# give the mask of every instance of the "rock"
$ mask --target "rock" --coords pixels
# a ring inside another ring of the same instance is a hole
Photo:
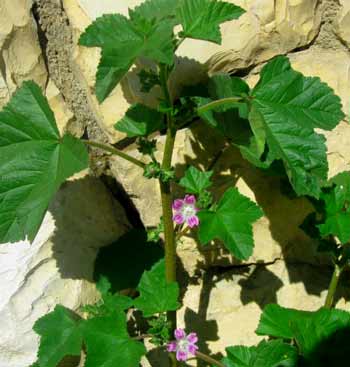
[[[32,0],[3,0],[0,9],[0,17],[2,20],[0,27],[0,56],[3,64],[1,68],[6,71],[0,78],[0,106],[6,103],[9,97],[23,81],[29,79],[34,80],[43,88],[47,80],[47,75],[44,60],[38,40],[37,27],[34,18],[31,13]]]
[[[263,62],[277,55],[286,53],[296,48],[309,45],[318,33],[321,22],[321,11],[318,0],[297,0],[292,2],[288,0],[277,1],[267,0],[228,0],[245,9],[246,13],[236,20],[222,24],[222,46],[202,41],[186,40],[179,50],[179,55],[185,55],[206,64],[210,72],[224,71],[230,72]]]
[[[341,9],[338,14],[335,21],[335,29],[334,27],[335,32],[340,39],[348,46],[346,47],[350,47],[350,5],[349,1],[345,0],[340,0],[341,8]]]
[[[178,313],[179,326],[198,332],[200,349],[211,354],[223,353],[226,346],[233,345],[252,345],[262,340],[255,333],[262,310],[268,303],[277,303],[282,306],[302,310],[314,311],[323,306],[331,276],[331,269],[320,267],[314,267],[300,263],[287,264],[282,260],[267,266],[259,265],[227,271],[220,274],[216,270],[207,272],[197,283],[192,278],[184,296],[182,309]],[[350,294],[350,288],[344,284],[339,287],[336,299],[338,308],[346,309]]]
[[[76,311],[83,304],[94,302],[98,298],[92,278],[95,258],[100,247],[108,245],[124,233],[129,227],[123,208],[114,200],[100,180],[84,175],[79,176],[65,183],[57,194],[51,205],[38,234],[32,244],[24,241],[18,243],[1,245],[0,264],[0,315],[2,322],[0,328],[0,366],[13,367],[28,367],[36,358],[38,337],[31,329],[36,320],[53,309],[58,302]]]
[[[315,267],[301,263],[287,264],[283,261],[278,261],[269,265],[261,265],[257,264],[247,267],[239,268],[218,272],[218,268],[204,272],[200,278],[190,278],[183,299],[183,306],[178,312],[178,327],[184,328],[187,332],[194,331],[199,335],[199,350],[220,360],[225,353],[225,348],[229,346],[240,345],[250,346],[255,345],[264,338],[255,334],[261,314],[265,306],[271,303],[277,303],[283,307],[293,308],[298,310],[315,311],[324,305],[332,270],[326,267]],[[168,366],[166,356],[161,350],[153,349],[151,345],[147,345],[151,350],[141,366],[145,367]],[[335,299],[337,308],[346,309],[350,294],[350,287],[345,282],[340,284]],[[188,362],[190,366],[198,366],[194,359]]]

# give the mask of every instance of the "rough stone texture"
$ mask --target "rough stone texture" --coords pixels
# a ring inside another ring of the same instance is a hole
[[[52,202],[39,232],[33,243],[23,242],[1,245],[0,260],[0,317],[2,321],[0,328],[0,367],[28,367],[36,358],[38,337],[32,330],[33,323],[40,317],[50,311],[59,303],[76,310],[83,304],[93,302],[97,296],[92,280],[94,260],[100,247],[110,244],[127,230],[129,226],[123,208],[117,203],[99,180],[85,175],[81,175],[65,183]]]
[[[339,12],[335,21],[335,31],[338,37],[350,48],[350,2],[346,0],[340,0],[341,8]]]
[[[277,303],[284,307],[314,311],[320,308],[324,303],[327,289],[331,276],[331,268],[316,267],[301,263],[287,264],[283,261],[278,261],[268,265],[256,265],[225,271],[215,268],[206,272],[200,277],[190,279],[183,300],[183,306],[178,313],[178,319],[179,327],[183,327],[189,330],[194,330],[198,333],[200,350],[220,359],[223,355],[225,346],[236,345],[254,345],[264,338],[255,334],[263,308],[269,303]],[[168,366],[164,354],[158,350],[153,350],[148,355],[148,360],[143,363],[144,367]],[[346,309],[350,294],[350,288],[344,278],[344,282],[340,284],[336,298],[337,307]],[[195,362],[191,360],[190,366],[198,366]]]
[[[23,81],[29,79],[35,80],[40,86],[44,88],[47,80],[47,74],[43,56],[39,44],[36,24],[30,10],[32,4],[32,0],[2,0],[0,8],[0,106],[7,102],[8,98]]]

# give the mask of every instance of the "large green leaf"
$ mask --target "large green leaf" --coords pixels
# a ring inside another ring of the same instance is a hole
[[[296,339],[300,348],[304,353],[309,352],[319,343],[331,335],[339,329],[350,328],[350,313],[341,310],[320,308],[320,310],[312,312],[285,308],[272,304],[265,308],[260,320],[258,328],[256,332],[259,335],[265,335],[287,339]]]
[[[127,331],[126,324],[126,316],[123,311],[107,317],[101,317],[90,319],[84,322],[83,327],[83,335],[87,350],[87,355],[85,367],[114,367],[118,366],[133,367],[138,367],[142,356],[146,353],[145,346],[141,343],[130,338]]]
[[[34,239],[50,201],[62,183],[70,176],[88,167],[88,154],[82,142],[69,135],[61,137],[57,128],[54,115],[40,89],[34,82],[25,82],[0,113],[0,243],[11,242],[22,240],[27,236],[30,241]]]
[[[156,110],[150,108],[144,105],[140,104],[136,104],[129,108],[125,115],[114,127],[119,131],[126,133],[128,137],[145,136],[162,129],[165,128],[164,115]]]
[[[81,325],[78,318],[68,309],[60,305],[57,305],[54,311],[37,320],[33,328],[35,332],[41,336],[40,344],[38,354],[38,365],[41,367],[56,367],[61,360],[66,356],[79,356],[81,352],[82,340]]]
[[[113,294],[111,291],[112,286],[109,280],[102,275],[96,285],[96,287],[101,295],[101,299],[97,303],[90,305],[86,305],[82,307],[83,311],[88,313],[89,317],[104,316],[110,316],[118,312],[126,310],[130,308],[133,304],[133,300],[126,296],[116,293]]]
[[[105,15],[95,20],[85,31],[81,36],[79,42],[81,45],[89,47],[98,47],[102,48],[102,56],[98,69],[96,79],[96,96],[101,103],[111,92],[139,57],[145,57],[158,62],[171,65],[173,62],[173,53],[174,49],[173,38],[173,29],[174,23],[166,19],[155,22],[136,15],[132,18],[132,20],[118,14],[114,15]]]
[[[298,354],[296,349],[292,345],[286,344],[281,340],[274,340],[272,341],[263,341],[257,346],[250,347],[238,346],[226,348],[227,356],[223,361],[228,367],[297,367]]]
[[[327,179],[328,167],[326,153],[325,138],[321,135],[314,132],[314,128],[321,128],[327,130],[331,130],[343,119],[344,115],[341,109],[341,102],[339,97],[335,95],[332,89],[318,78],[305,77],[300,73],[292,69],[288,58],[279,55],[265,66],[262,71],[260,81],[251,93],[252,100],[251,105],[254,114],[258,114],[265,129],[267,143],[272,157],[283,161],[292,186],[298,195],[307,195],[319,197],[321,187]]]
[[[200,220],[199,235],[199,239],[203,245],[216,238],[222,240],[231,253],[239,259],[246,259],[252,254],[254,245],[252,228],[252,224],[263,215],[262,210],[253,202],[248,198],[242,195],[234,188],[230,188],[225,193],[218,204],[216,210],[202,210],[198,214]]]
[[[324,189],[321,195],[321,199],[325,202],[325,223],[318,225],[321,236],[325,237],[330,235],[338,237],[341,243],[346,244],[350,239],[350,172],[342,172],[330,180],[330,186]]]
[[[151,19],[162,20],[166,18],[176,21],[176,11],[179,1],[180,0],[146,0],[141,4],[133,9],[129,11],[130,18],[137,17],[142,17],[147,19]]]
[[[245,12],[243,9],[233,4],[221,1],[213,0],[179,0],[179,7],[177,10],[177,15],[183,27],[183,32],[182,36],[185,37],[210,41],[220,44],[221,42],[220,24],[230,20],[237,19]]]
[[[276,304],[271,304],[266,306],[261,316],[258,328],[257,327],[256,333],[259,335],[266,335],[276,337],[278,338],[291,339],[293,338],[293,332],[291,328],[291,323],[293,319],[301,319],[303,320],[309,318],[312,314],[311,312],[303,311],[296,310],[282,307]]]
[[[210,187],[212,183],[210,179],[213,173],[212,171],[203,172],[192,166],[190,166],[186,171],[184,177],[182,177],[179,183],[182,187],[184,187],[187,193],[200,194],[204,190]]]
[[[179,306],[178,300],[179,294],[179,288],[177,282],[167,283],[165,276],[165,264],[164,259],[155,264],[150,271],[145,271],[141,279],[137,289],[139,290],[140,296],[134,300],[134,305],[142,311],[145,317],[149,317],[157,313],[176,310]]]

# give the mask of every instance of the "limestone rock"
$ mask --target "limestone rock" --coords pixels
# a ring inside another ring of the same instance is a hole
[[[196,331],[199,338],[199,350],[220,360],[224,354],[226,347],[236,345],[255,345],[264,338],[255,334],[261,314],[265,306],[271,303],[277,303],[283,307],[291,308],[308,311],[315,311],[324,305],[332,270],[326,267],[315,267],[301,263],[286,264],[283,260],[266,266],[257,264],[253,266],[233,269],[219,273],[215,269],[204,273],[201,278],[189,278],[189,284],[184,295],[182,308],[178,311],[178,326],[184,328],[188,331]],[[142,366],[147,367],[163,366],[168,367],[167,360],[161,350],[153,350],[148,355]],[[337,308],[347,309],[350,295],[350,287],[345,283],[340,283],[335,299]],[[198,366],[194,359],[189,362],[189,366]]]
[[[129,225],[122,207],[113,199],[104,186],[98,179],[80,175],[76,179],[66,182],[56,196],[51,205],[38,234],[32,244],[24,241],[18,243],[1,245],[0,264],[0,290],[1,294],[0,309],[1,324],[0,329],[0,366],[13,367],[28,367],[36,358],[38,338],[31,328],[35,321],[48,312],[52,311],[56,304],[60,303],[76,311],[81,305],[95,301],[97,296],[92,280],[94,261],[99,248],[110,244],[126,231]]]
[[[0,9],[0,17],[1,21],[0,30],[0,57],[4,65],[2,67],[5,73],[0,76],[0,106],[7,102],[8,98],[23,81],[29,79],[34,80],[42,87],[44,87],[47,79],[47,74],[38,39],[37,28],[34,18],[30,11],[32,4],[32,0],[3,0]]]
[[[350,47],[350,5],[349,1],[345,0],[340,0],[341,8],[341,9],[336,19],[335,24],[335,31],[338,37],[349,47]]]

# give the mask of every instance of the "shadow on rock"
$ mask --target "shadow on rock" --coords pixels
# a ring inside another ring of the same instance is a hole
[[[55,224],[55,230],[51,238],[53,255],[57,262],[57,266],[61,274],[62,278],[93,280],[94,264],[97,254],[100,248],[108,245],[117,239],[130,228],[124,210],[119,203],[115,200],[102,182],[96,178],[87,176],[80,179],[65,182],[54,198],[48,210],[53,217]]]

